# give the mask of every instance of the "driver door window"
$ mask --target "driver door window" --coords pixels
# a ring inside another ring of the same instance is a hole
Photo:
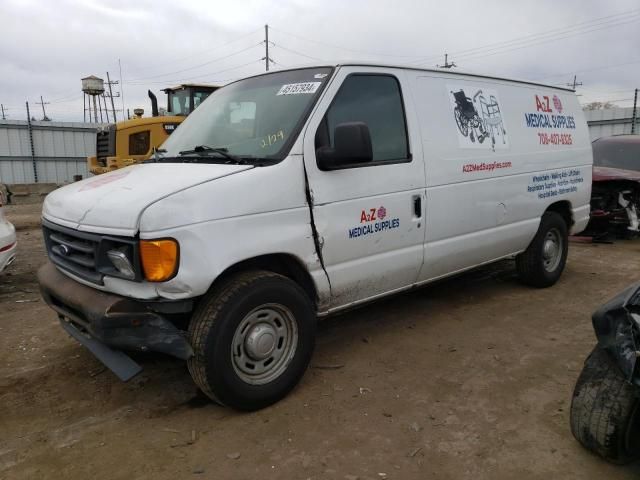
[[[407,137],[407,129],[400,87],[396,78],[390,75],[361,75],[355,74],[346,78],[328,110],[316,136],[316,149],[323,147],[334,147],[333,133],[339,124],[350,122],[363,122],[369,127],[373,153],[373,164],[382,163],[393,163],[410,161]],[[368,163],[359,166],[372,165]]]

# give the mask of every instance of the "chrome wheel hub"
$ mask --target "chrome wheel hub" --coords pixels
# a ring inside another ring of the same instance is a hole
[[[247,383],[257,385],[265,384],[273,381],[284,372],[295,355],[298,339],[297,323],[291,311],[285,306],[278,304],[265,304],[251,311],[240,321],[233,338],[231,356],[233,368],[240,379]]]
[[[558,267],[562,258],[563,246],[563,240],[559,231],[555,228],[547,232],[543,244],[543,249],[542,254],[544,267],[546,271],[551,272],[555,271]]]

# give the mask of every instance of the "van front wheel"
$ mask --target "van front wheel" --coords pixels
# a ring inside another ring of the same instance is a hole
[[[519,278],[524,284],[540,288],[548,287],[555,284],[563,272],[566,262],[568,250],[568,228],[564,219],[560,214],[550,211],[543,214],[537,233],[527,249],[516,257],[516,266]]]
[[[189,331],[194,354],[188,362],[189,371],[198,387],[214,401],[233,408],[250,411],[260,409],[276,402],[288,394],[300,380],[309,364],[315,342],[315,314],[311,301],[303,290],[294,282],[279,274],[263,271],[252,271],[238,274],[211,290],[202,300],[190,322]]]

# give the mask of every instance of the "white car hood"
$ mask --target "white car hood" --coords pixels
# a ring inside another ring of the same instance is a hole
[[[101,233],[132,236],[137,232],[141,214],[148,206],[167,196],[190,187],[253,168],[251,165],[229,165],[217,164],[151,163],[132,166],[71,184],[56,190],[47,196],[43,208],[43,217],[52,222],[76,229]]]

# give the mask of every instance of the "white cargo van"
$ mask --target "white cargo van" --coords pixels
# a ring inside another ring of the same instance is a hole
[[[296,385],[310,362],[317,318],[501,259],[514,256],[521,281],[539,288],[556,283],[566,263],[569,232],[583,230],[589,217],[592,155],[587,127],[574,92],[563,88],[455,72],[363,64],[343,64],[274,72],[243,79],[217,90],[179,126],[152,161],[66,186],[48,195],[43,208],[44,233],[50,262],[38,272],[43,296],[60,317],[61,325],[125,381],[141,369],[123,350],[161,351],[187,361],[195,383],[213,400],[240,409],[258,409],[279,400]]]

